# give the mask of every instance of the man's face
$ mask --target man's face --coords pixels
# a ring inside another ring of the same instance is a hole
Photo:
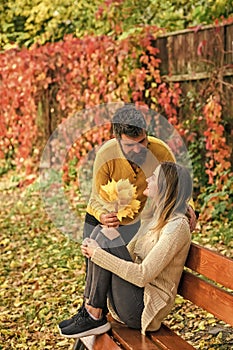
[[[130,137],[124,134],[121,135],[121,139],[119,141],[123,152],[125,156],[129,161],[133,162],[139,166],[143,164],[145,160],[147,152],[147,148],[148,142],[146,134],[144,130],[143,132],[140,136],[134,137]]]

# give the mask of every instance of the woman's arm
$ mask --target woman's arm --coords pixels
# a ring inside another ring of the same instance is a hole
[[[157,243],[153,246],[151,250],[141,264],[139,264],[132,262],[126,261],[114,256],[100,248],[93,248],[90,254],[92,262],[114,273],[120,277],[140,287],[144,287],[148,283],[153,281],[160,273],[181,250],[184,245],[188,247],[191,240],[189,226],[186,219],[178,219],[180,220],[175,220],[167,224]]]

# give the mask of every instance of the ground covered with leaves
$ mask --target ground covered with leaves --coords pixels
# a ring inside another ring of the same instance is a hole
[[[1,236],[0,240],[1,250],[0,277],[0,349],[72,349],[73,341],[62,338],[57,329],[58,322],[74,313],[81,304],[84,285],[84,260],[80,252],[80,245],[62,234],[52,223],[45,212],[38,187],[34,184],[27,186],[22,186],[22,178],[13,173],[1,178],[0,185],[1,208],[0,227]],[[213,349],[230,350],[233,346],[233,329],[209,314],[195,307],[178,296],[173,311],[166,320],[167,324],[189,341],[197,349]],[[232,256],[233,247],[230,243],[227,247],[217,242],[219,251],[224,251],[228,256]],[[201,240],[206,244],[211,245],[208,239],[197,235],[196,239]],[[83,222],[80,218],[80,228]]]

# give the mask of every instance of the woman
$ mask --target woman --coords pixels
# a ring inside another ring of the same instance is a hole
[[[105,314],[107,298],[110,312],[114,318],[132,328],[141,329],[142,335],[147,331],[154,331],[160,328],[162,320],[167,316],[173,306],[178,286],[191,241],[191,236],[188,215],[188,205],[192,192],[192,180],[187,169],[177,164],[170,162],[164,162],[158,166],[151,177],[147,179],[148,185],[144,193],[149,199],[152,216],[147,214],[135,238],[125,247],[117,230],[101,227],[94,230],[92,236],[83,241],[81,248],[83,255],[89,259],[87,278],[84,295],[86,301],[77,314],[73,317],[60,323],[60,331],[63,336],[70,338],[74,338],[103,333],[110,329],[111,325],[107,320]],[[156,197],[156,203],[152,202]]]

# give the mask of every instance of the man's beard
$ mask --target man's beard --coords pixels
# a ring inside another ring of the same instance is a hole
[[[139,166],[140,166],[144,163],[146,158],[147,152],[148,151],[146,147],[143,147],[139,153],[137,153],[133,151],[131,151],[126,154],[125,155],[126,159],[135,164]]]

